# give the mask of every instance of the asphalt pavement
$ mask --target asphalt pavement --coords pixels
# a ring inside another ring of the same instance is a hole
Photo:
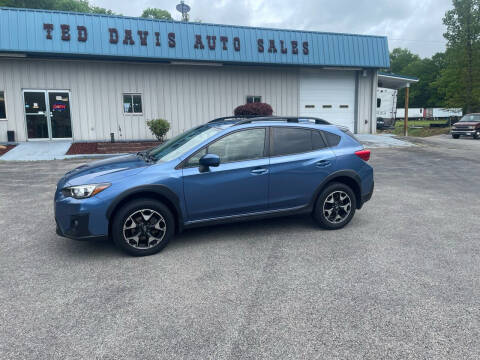
[[[321,231],[308,215],[188,230],[172,241],[165,250],[155,256],[136,258],[125,255],[108,242],[78,242],[58,237],[55,233],[52,204],[56,180],[65,172],[81,164],[82,160],[70,160],[24,163],[0,162],[0,359],[393,359],[480,359],[480,204],[478,198],[480,179],[480,159],[476,142],[463,138],[454,146],[446,141],[421,140],[415,147],[373,149],[371,164],[375,167],[375,195],[343,230]]]

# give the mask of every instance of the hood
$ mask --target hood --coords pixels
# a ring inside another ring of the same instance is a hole
[[[135,175],[150,165],[141,158],[133,154],[128,154],[130,155],[119,156],[82,165],[66,173],[64,177],[59,181],[58,186],[60,188],[67,186],[89,184],[94,183],[109,182],[117,180],[127,176]]]
[[[458,122],[452,125],[456,127],[460,127],[473,126],[480,125],[480,122]]]

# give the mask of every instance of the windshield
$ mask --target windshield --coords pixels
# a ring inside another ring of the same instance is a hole
[[[150,150],[147,155],[157,161],[167,162],[176,158],[182,155],[210,137],[222,130],[221,128],[208,125],[202,125],[185,132]]]
[[[470,114],[462,117],[461,122],[480,122],[480,114]]]

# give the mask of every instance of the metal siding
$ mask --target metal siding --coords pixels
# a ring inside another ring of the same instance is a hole
[[[278,64],[339,66],[385,68],[389,68],[389,55],[386,37],[361,35],[271,29],[209,24],[174,22],[135,18],[38,10],[0,8],[0,51],[52,54],[100,56],[112,56],[142,59],[176,59],[180,60]],[[70,24],[71,41],[61,41],[60,24]],[[87,26],[88,40],[84,42],[77,42],[77,25]],[[122,42],[125,29],[131,29],[135,45],[125,45]],[[112,27],[117,28],[119,36],[118,44],[110,44],[108,30]],[[148,31],[147,46],[141,46],[137,30]],[[176,48],[169,48],[167,36],[168,32],[176,32]],[[195,34],[201,34],[205,48],[203,50],[194,48]],[[216,35],[216,50],[209,50],[206,35]],[[43,27],[44,23],[53,23],[52,40],[46,39],[46,33]],[[241,51],[233,51],[233,37],[240,37]],[[278,53],[268,53],[269,39],[274,39]],[[256,49],[258,38],[264,39],[265,52],[261,53]],[[227,51],[223,51],[220,39],[221,35],[228,36]],[[298,41],[298,55],[292,54],[290,40]],[[302,41],[309,41],[309,55],[303,55]],[[284,40],[289,53],[283,55],[280,51],[280,40]],[[161,47],[155,46],[155,31],[160,32]]]
[[[26,140],[26,131],[22,89],[70,90],[73,137],[77,141],[109,140],[112,131],[118,140],[148,139],[153,138],[145,124],[146,120],[154,118],[165,118],[171,122],[169,137],[218,116],[230,115],[235,107],[245,102],[245,95],[259,95],[271,104],[277,114],[296,115],[298,110],[298,69],[281,67],[276,68],[227,66],[220,67],[178,66],[163,64],[148,64],[67,60],[0,59],[0,89],[5,91],[8,121],[7,129],[15,131],[17,140],[21,141]],[[125,92],[142,93],[143,115],[123,115],[122,95]]]

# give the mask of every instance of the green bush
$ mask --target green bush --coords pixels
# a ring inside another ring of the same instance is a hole
[[[170,128],[170,124],[167,120],[163,119],[154,119],[147,121],[147,125],[153,134],[159,141],[163,141],[166,134],[169,130]]]

